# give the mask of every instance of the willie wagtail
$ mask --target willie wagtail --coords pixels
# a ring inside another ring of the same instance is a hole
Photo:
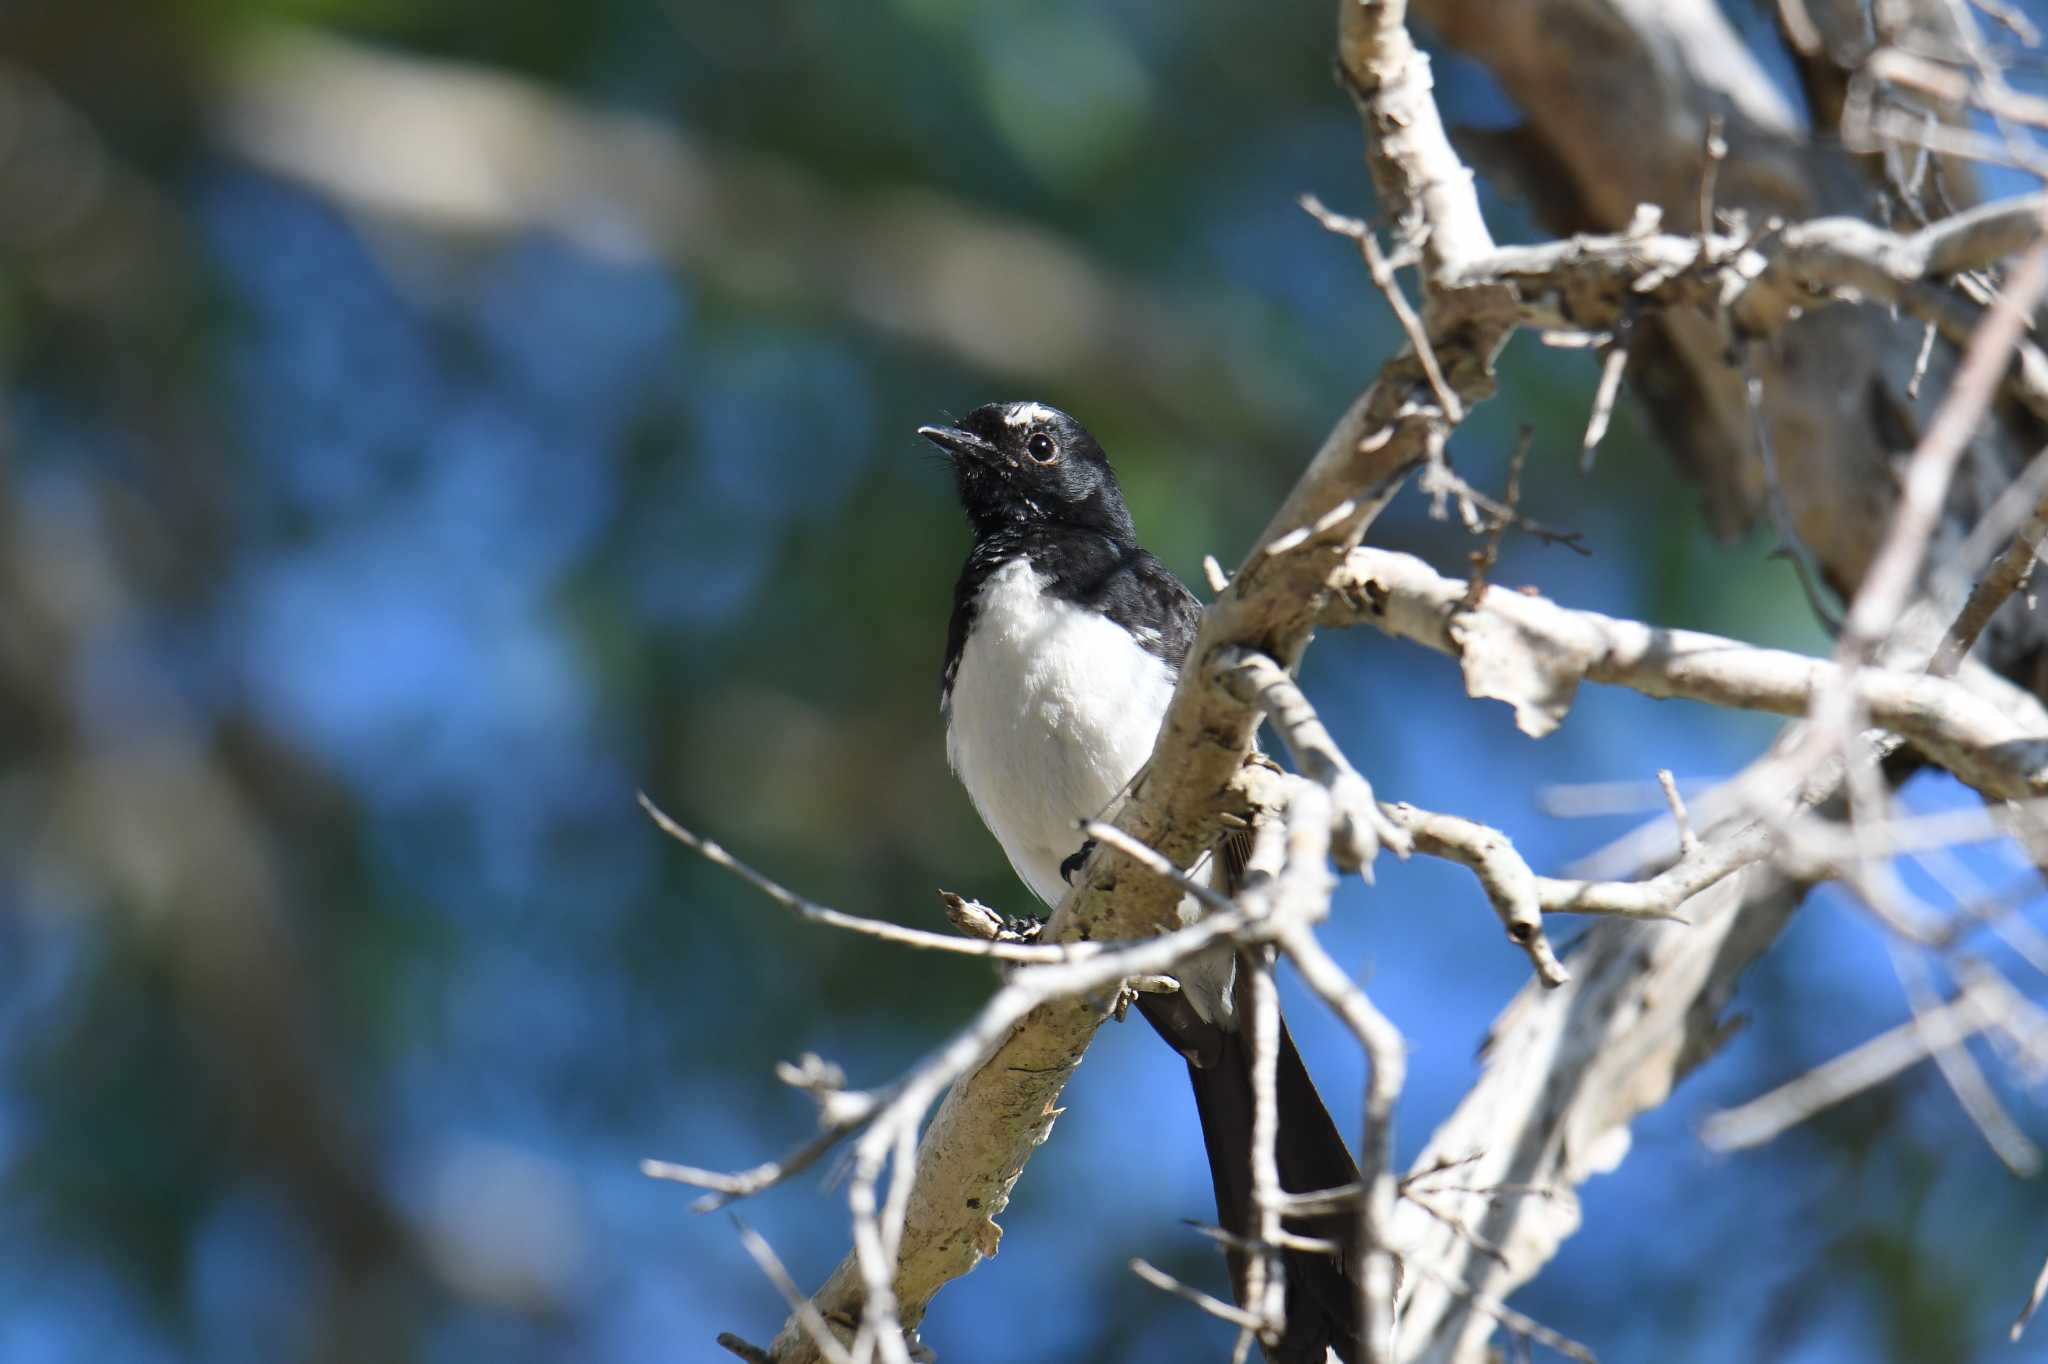
[[[975,540],[956,588],[940,687],[949,762],[1021,879],[1047,906],[1057,905],[1085,854],[1078,822],[1107,815],[1151,752],[1202,611],[1195,596],[1139,542],[1114,475],[1098,443],[1072,417],[1041,403],[983,405],[952,426],[925,426],[918,433],[948,454]],[[1239,1030],[1235,958],[1184,965],[1179,993],[1139,995],[1138,1009],[1188,1061],[1222,1227],[1238,1236],[1250,1235],[1252,1092],[1249,1043]],[[1287,1329],[1267,1354],[1277,1364],[1324,1364],[1326,1346],[1349,1364],[1358,1353],[1359,1295],[1348,1277],[1357,1241],[1354,1219],[1338,1214],[1289,1221],[1293,1231],[1338,1242],[1340,1256],[1284,1251]],[[1358,1178],[1347,1146],[1324,1107],[1283,1024],[1279,1040],[1277,1157],[1283,1189],[1302,1192],[1342,1186]],[[1233,1284],[1243,1299],[1245,1261],[1230,1255]],[[1226,847],[1221,878],[1227,889],[1239,857]]]

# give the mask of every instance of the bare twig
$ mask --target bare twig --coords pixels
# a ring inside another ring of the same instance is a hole
[[[2005,1111],[1986,1077],[1961,1040],[1944,1041],[1938,1038],[1930,1041],[1927,1049],[1960,1105],[2000,1161],[2017,1177],[2026,1178],[2039,1170],[2042,1153]],[[1924,1026],[1924,1020],[1941,1006],[1929,982],[1925,963],[1894,941],[1889,952],[1917,1024]]]
[[[1417,1267],[1423,1276],[1431,1279],[1484,1314],[1496,1320],[1512,1334],[1542,1345],[1582,1364],[1597,1364],[1596,1358],[1586,1346],[1559,1333],[1496,1299],[1475,1291],[1458,1279],[1425,1261],[1417,1261]]]
[[[2019,1340],[2044,1299],[2048,1294],[2048,1259],[2044,1259],[2042,1267],[2034,1283],[2026,1302],[2009,1330],[2009,1339],[2015,1342]]]
[[[1488,528],[1483,546],[1468,556],[1472,571],[1464,601],[1468,607],[1475,605],[1486,589],[1488,577],[1497,561],[1503,534],[1509,525],[1519,520],[1520,479],[1533,439],[1533,427],[1525,424],[1521,429],[1510,457],[1503,496],[1506,514],[1494,517]]]
[[[1149,1284],[1192,1304],[1204,1312],[1247,1331],[1258,1332],[1262,1329],[1261,1319],[1253,1314],[1184,1283],[1140,1258],[1133,1258],[1128,1263],[1132,1272]]]
[[[1891,523],[1850,603],[1836,647],[1834,674],[1813,692],[1807,727],[1798,750],[1785,756],[1786,766],[1820,761],[1839,751],[1846,754],[1865,722],[1867,699],[1860,686],[1872,661],[1897,624],[1921,576],[1923,561],[1964,449],[1995,394],[2009,358],[2021,344],[2035,306],[2048,288],[2048,243],[2036,242],[1972,335],[1950,387],[1912,454]],[[1846,765],[1853,816],[1873,811],[1882,797],[1875,769],[1852,761]],[[1859,883],[1881,885],[1888,879],[1883,871],[1859,869]],[[1888,900],[1884,895],[1865,895],[1866,902],[1882,912]],[[1994,793],[2011,799],[2036,792],[2011,788]]]
[[[640,1163],[641,1174],[649,1178],[674,1182],[712,1191],[711,1195],[697,1201],[692,1207],[699,1212],[713,1211],[731,1201],[751,1196],[784,1182],[809,1168],[857,1124],[851,1120],[831,1126],[779,1161],[767,1161],[748,1170],[729,1174],[663,1160],[647,1159]]]
[[[1258,1334],[1268,1345],[1279,1342],[1286,1328],[1284,1263],[1275,1251],[1282,1230],[1280,1177],[1277,1156],[1279,1118],[1276,1094],[1280,1022],[1270,948],[1243,955],[1250,960],[1245,976],[1253,1099],[1250,1163],[1252,1219],[1257,1250],[1247,1258],[1245,1305],[1263,1324]]]
[[[1992,890],[1946,846],[1913,850],[1909,854],[1955,903],[1955,913],[1930,946],[1943,953],[1956,948],[1970,931],[1985,926],[2035,971],[2048,976],[2048,937],[2016,913],[2038,894],[2038,872],[2029,872],[2019,883],[2001,892]]]
[[[1925,148],[1941,156],[2021,169],[2039,178],[2048,167],[2048,161],[2026,143],[1981,134],[1897,109],[1881,109],[1869,115],[1858,130],[1844,122],[1844,146],[1863,153],[1890,142]],[[2025,108],[2023,95],[1996,101],[1997,117],[2009,118],[2018,110]]]
[[[1460,290],[1506,286],[1514,291],[1498,305],[1518,309],[1521,324],[1542,330],[1582,333],[1614,329],[1629,312],[1647,307],[1689,306],[1725,312],[1739,337],[1767,337],[1777,334],[1793,314],[1850,300],[1899,308],[1939,327],[1944,336],[1963,345],[1980,319],[1975,309],[1957,310],[1944,292],[1923,287],[1997,262],[2032,246],[2043,234],[2039,211],[2048,198],[2038,194],[1999,201],[1950,215],[1911,233],[1890,232],[1857,218],[1831,217],[1790,224],[1760,240],[1714,233],[1705,246],[1712,265],[1703,268],[1699,237],[1637,232],[1577,238],[1543,245],[1502,247],[1470,259],[1450,283]],[[2037,387],[2038,367],[2021,397],[2037,411],[2048,399]],[[2022,354],[2023,365],[2038,366],[2041,358]]]
[[[1510,940],[1526,952],[1536,973],[1547,987],[1555,988],[1568,982],[1571,976],[1553,952],[1542,927],[1542,905],[1537,892],[1537,878],[1503,832],[1460,817],[1427,812],[1405,803],[1383,807],[1387,817],[1411,837],[1418,852],[1462,862],[1477,875]]]
[[[749,1255],[770,1281],[809,1334],[810,1338],[828,1364],[851,1364],[851,1357],[840,1343],[816,1307],[803,1295],[766,1239],[735,1215],[732,1221]],[[769,1358],[762,1351],[761,1358]]]
[[[2011,596],[2025,586],[2042,553],[2044,541],[2048,541],[2048,496],[2044,496],[2026,522],[2021,526],[2007,546],[1973,588],[1963,608],[1942,639],[1929,666],[1930,674],[1952,677],[1992,617]]]
[[[1405,1082],[1405,1044],[1398,1031],[1304,928],[1284,931],[1280,943],[1308,985],[1342,1019],[1364,1049],[1368,1063],[1364,1127],[1359,1164],[1365,1196],[1360,1202],[1363,1308],[1361,1326],[1367,1364],[1390,1364],[1399,1255],[1394,1239],[1393,1210],[1396,1194],[1392,1163],[1395,1107]]]
[[[1018,962],[1045,963],[1078,960],[1099,950],[1088,944],[1038,946],[1009,941],[966,938],[926,931],[857,916],[819,904],[801,896],[735,857],[718,843],[702,837],[675,822],[644,793],[636,793],[639,804],[662,831],[713,863],[741,877],[768,897],[804,919],[885,941],[928,950]]]
[[[1626,327],[1617,330],[1617,339],[1603,351],[1600,375],[1582,442],[1580,473],[1590,473],[1593,467],[1597,448],[1607,432],[1629,354],[1627,344],[1620,338]]]
[[[1672,772],[1668,769],[1658,769],[1657,780],[1667,802],[1677,831],[1681,856],[1688,857],[1695,855],[1700,851],[1700,842],[1692,827],[1685,805]]]
[[[1207,909],[1219,912],[1236,912],[1238,906],[1208,883],[1183,871],[1156,851],[1139,842],[1114,825],[1099,821],[1087,821],[1080,827],[1086,836],[1132,859],[1149,871],[1202,902]]]
[[[1432,390],[1448,419],[1454,423],[1463,419],[1463,405],[1448,386],[1423,323],[1408,302],[1396,276],[1368,223],[1330,211],[1313,193],[1300,198],[1300,206],[1326,230],[1355,240],[1368,266],[1368,273],[1391,307],[1420,364]]]
[[[1994,1023],[1988,994],[1973,983],[1967,983],[1952,1000],[1865,1043],[1750,1102],[1711,1115],[1701,1127],[1701,1139],[1717,1150],[1735,1150],[1761,1145],[1829,1107],[1882,1083],[1927,1057],[1938,1047],[1952,1047]]]
[[[777,1364],[775,1356],[767,1350],[752,1344],[731,1332],[722,1332],[717,1335],[715,1343],[748,1364]]]
[[[1703,151],[1703,162],[1698,201],[1698,231],[1701,243],[1701,262],[1711,262],[1711,240],[1715,225],[1715,189],[1720,164],[1727,154],[1727,145],[1723,137],[1724,120],[1718,112],[1708,118]]]
[[[1820,575],[1810,550],[1798,533],[1786,504],[1780,473],[1763,407],[1762,381],[1753,364],[1746,360],[1744,378],[1748,412],[1765,481],[1766,494],[1777,539],[1774,554],[1790,562],[1811,612],[1831,635],[1839,633],[1840,621],[1823,598]]]
[[[2001,0],[1970,0],[1973,4],[1995,22],[2006,29],[2022,44],[2029,47],[2039,46],[2041,39],[2041,32],[2019,7]]]
[[[1508,1259],[1502,1249],[1482,1236],[1462,1217],[1433,1203],[1426,1194],[1416,1190],[1403,1188],[1402,1197],[1428,1214],[1451,1231],[1461,1241],[1486,1258],[1504,1265]]]
[[[1937,327],[1930,323],[1923,326],[1921,343],[1917,353],[1912,371],[1904,390],[1908,399],[1917,399],[1931,360],[1935,341],[1939,333]]]
[[[1342,1249],[1338,1242],[1330,1239],[1306,1236],[1288,1230],[1283,1226],[1271,1244],[1277,1248],[1296,1250],[1310,1254],[1333,1256],[1340,1254]],[[1184,1225],[1227,1248],[1249,1252],[1255,1250],[1261,1243],[1254,1238],[1237,1235],[1223,1228],[1190,1219],[1182,1219]],[[1294,1215],[1293,1196],[1282,1193],[1278,1204],[1289,1216]]]
[[[1250,921],[1240,913],[1217,911],[1193,926],[1080,961],[1021,968],[1012,975],[969,1024],[884,1092],[856,1146],[848,1194],[855,1230],[855,1266],[862,1285],[865,1320],[873,1326],[885,1361],[902,1364],[904,1357],[893,1276],[909,1206],[909,1194],[880,1209],[875,1190],[893,1159],[896,1180],[912,1181],[911,1146],[925,1111],[954,1080],[967,1073],[1023,1019],[1049,1002],[1108,991],[1127,976],[1170,971],[1182,960],[1245,931]]]

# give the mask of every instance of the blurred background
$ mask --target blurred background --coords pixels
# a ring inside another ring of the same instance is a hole
[[[810,929],[659,835],[634,806],[635,789],[819,901],[930,928],[939,887],[1032,909],[946,769],[935,697],[946,615],[967,532],[915,425],[994,399],[1037,397],[1080,414],[1116,459],[1146,542],[1192,583],[1204,552],[1231,564],[1397,334],[1354,253],[1299,212],[1299,193],[1370,214],[1355,116],[1332,81],[1329,5],[604,0],[552,7],[432,0],[16,0],[0,9],[0,1361],[697,1361],[721,1329],[765,1341],[784,1313],[727,1223],[636,1172],[642,1156],[740,1168],[800,1142],[814,1117],[770,1067],[813,1049],[875,1084],[922,1054],[990,990],[990,970]],[[1743,988],[1740,1039],[1637,1131],[1630,1162],[1586,1187],[1586,1228],[1516,1305],[1617,1360],[1993,1360],[2039,1262],[2048,1192],[2008,1178],[1925,1067],[1757,1154],[1710,1158],[1695,1124],[1908,1016],[1881,940],[1853,902],[1822,892]],[[1135,1253],[1220,1291],[1222,1264],[1180,1221],[1214,1212],[1181,1065],[1140,1026],[1103,1035],[1005,1217],[1002,1253],[939,1298],[924,1335],[943,1361],[1224,1359],[1228,1330],[1142,1286],[1122,1266]],[[1825,644],[1767,538],[1720,545],[1626,401],[1590,478],[1574,468],[1595,364],[1522,338],[1452,452],[1469,478],[1496,488],[1519,424],[1534,426],[1526,510],[1584,533],[1591,557],[1510,540],[1497,576],[1580,605],[1813,650]],[[1322,639],[1305,670],[1310,693],[1382,794],[1495,822],[1551,872],[1635,822],[1546,814],[1544,787],[1727,775],[1769,738],[1768,722],[1596,691],[1540,746],[1462,692],[1450,662],[1367,634]],[[1402,1146],[1412,1152],[1470,1082],[1484,1026],[1527,975],[1465,872],[1417,861],[1345,890],[1327,937],[1415,1043]],[[808,1288],[847,1248],[841,1193],[814,1176],[741,1206]],[[1342,1122],[1358,1114],[1358,1057],[1290,982],[1289,1016]],[[1519,115],[1472,63],[1439,54],[1441,100],[1460,130],[1511,130]],[[1373,534],[1457,574],[1471,544],[1408,492]],[[1501,240],[1538,236],[1516,204],[1488,195]],[[2015,876],[1995,849],[1964,854],[1993,883]],[[1923,808],[1959,803],[1942,781],[1920,780]],[[2008,1096],[2037,1138],[2048,1120],[2023,1093]],[[1732,0],[1729,15],[1763,43],[1760,11]]]

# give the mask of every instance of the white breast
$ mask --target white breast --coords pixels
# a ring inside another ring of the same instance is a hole
[[[1045,579],[1020,558],[991,575],[981,590],[978,611],[953,679],[947,736],[949,762],[1022,880],[1046,904],[1056,904],[1067,890],[1058,868],[1084,841],[1076,821],[1104,814],[1148,757],[1174,687],[1173,673],[1121,628],[1097,613],[1043,594]]]

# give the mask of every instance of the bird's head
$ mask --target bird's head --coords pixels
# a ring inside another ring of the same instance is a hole
[[[1019,526],[1069,527],[1096,531],[1126,540],[1135,533],[1112,469],[1097,442],[1079,422],[1064,412],[1036,402],[992,403],[972,410],[953,426],[927,425],[917,433],[942,449],[953,464],[961,503],[978,535]]]

